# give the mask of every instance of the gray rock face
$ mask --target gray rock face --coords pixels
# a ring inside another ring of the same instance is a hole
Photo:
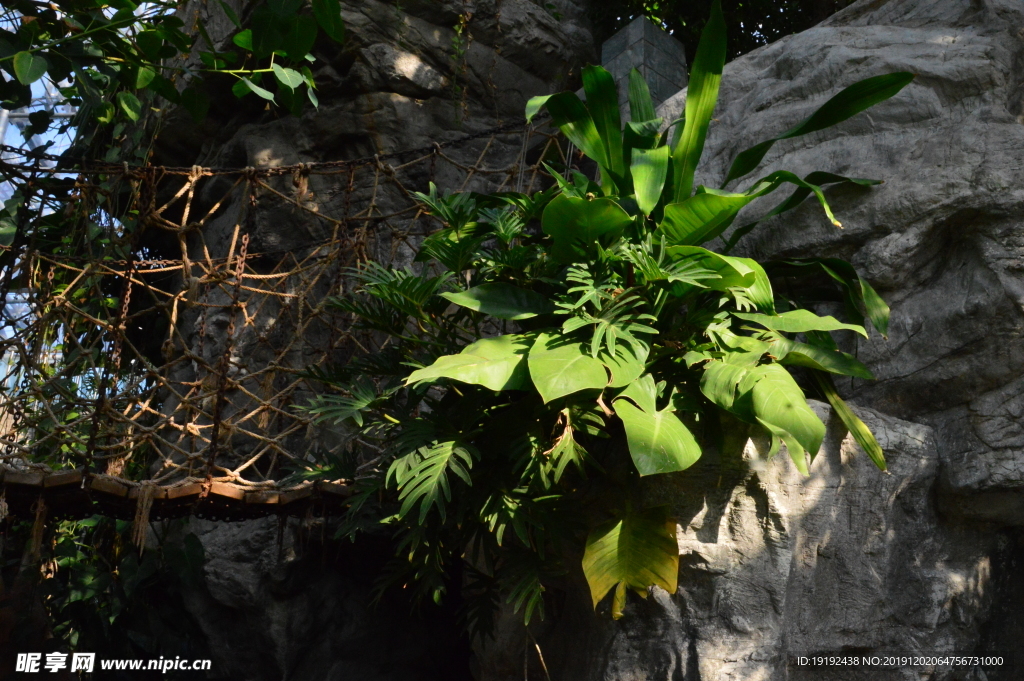
[[[767,157],[762,172],[785,168],[801,174],[821,169],[849,176],[883,179],[886,185],[868,190],[836,190],[826,194],[845,229],[834,229],[817,206],[808,204],[759,228],[741,243],[741,251],[758,257],[815,256],[848,258],[893,306],[890,339],[857,340],[853,348],[880,380],[848,387],[851,398],[889,414],[933,425],[944,462],[943,479],[951,501],[967,516],[1017,525],[1024,523],[1024,508],[1004,494],[1024,491],[1024,442],[1021,374],[1024,370],[1024,172],[1024,6],[1012,0],[893,0],[856,3],[817,27],[769,45],[728,65],[699,180],[717,187],[736,153],[791,127],[842,87],[862,78],[901,70],[918,76],[900,95],[837,127],[777,144]],[[665,104],[666,117],[682,108],[685,92]],[[1000,499],[998,504],[978,503],[977,495]],[[767,207],[751,207],[751,216]]]
[[[1010,651],[999,631],[1020,631],[1018,590],[1012,584],[1018,545],[1012,527],[1024,524],[1024,448],[1022,374],[1024,367],[1024,89],[1024,5],[1006,0],[862,0],[810,30],[777,42],[728,64],[698,181],[718,187],[736,153],[793,126],[847,84],[885,72],[912,71],[918,78],[897,97],[835,128],[775,145],[758,174],[786,168],[802,175],[815,170],[886,180],[882,187],[826,193],[845,229],[834,228],[815,203],[769,222],[741,241],[740,253],[764,259],[783,257],[839,257],[851,260],[893,306],[890,336],[850,344],[880,380],[843,385],[846,396],[877,411],[860,410],[888,453],[892,475],[880,475],[835,424],[808,480],[795,476],[785,460],[758,469],[753,459],[730,475],[709,459],[657,493],[677,510],[681,564],[679,593],[635,602],[622,621],[594,620],[582,585],[569,594],[564,616],[537,634],[555,679],[672,679],[714,681],[749,679],[1020,679],[1020,659],[984,669],[929,667],[815,669],[796,665],[794,656],[843,653],[936,653]],[[685,105],[685,91],[662,105],[659,114],[672,121]],[[492,679],[512,679],[511,668],[494,667]],[[752,217],[775,205],[776,197],[749,209]]]
[[[815,28],[768,46],[728,64],[699,182],[717,187],[735,153],[787,129],[853,80],[904,69],[919,75],[898,97],[833,129],[778,144],[767,157],[763,172],[784,168],[803,174],[817,169],[887,181],[882,187],[826,192],[845,229],[837,231],[811,203],[764,225],[741,242],[742,254],[760,257],[827,256],[849,258],[891,304],[893,313],[889,339],[853,340],[851,347],[880,379],[840,386],[882,441],[893,474],[880,475],[829,415],[829,438],[806,480],[783,459],[760,465],[753,442],[742,461],[723,461],[710,454],[693,470],[652,487],[652,501],[672,504],[679,519],[680,592],[633,600],[619,623],[593,613],[582,575],[575,575],[548,621],[534,631],[554,681],[859,679],[1013,680],[1024,661],[998,669],[812,669],[795,665],[794,656],[841,653],[1005,653],[1019,647],[1021,590],[1014,567],[1024,554],[1013,527],[1024,525],[1024,161],[1024,8],[1018,0],[862,0]],[[319,65],[322,109],[301,117],[223,126],[217,146],[181,164],[268,165],[346,158],[421,146],[481,130],[520,114],[527,96],[561,89],[565,78],[593,53],[581,2],[557,2],[562,21],[528,0],[472,3],[403,1],[400,6],[382,2],[342,3],[353,44]],[[407,625],[400,619],[375,619],[365,607],[365,580],[288,557],[298,542],[288,534],[280,551],[274,524],[197,526],[207,552],[206,585],[188,604],[221,657],[215,664],[239,679],[443,678],[426,649],[447,650],[426,632],[387,653],[370,640]],[[477,651],[476,678],[489,681],[521,680],[527,651],[530,678],[544,678],[529,642],[511,617],[493,645]],[[270,249],[300,250],[318,227],[263,203],[252,236]],[[309,188],[324,213],[339,212],[337,180],[313,177]],[[454,58],[452,28],[468,8],[474,13],[463,57]],[[210,224],[207,241],[216,256],[226,248],[230,219]],[[668,121],[682,108],[683,93],[661,107]],[[261,361],[240,338],[239,358]]]

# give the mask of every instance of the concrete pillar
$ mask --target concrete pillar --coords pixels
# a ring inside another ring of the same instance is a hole
[[[687,66],[685,52],[682,45],[664,30],[645,17],[641,15],[605,42],[602,47],[601,59],[603,67],[613,75],[618,86],[621,108],[628,113],[628,74],[632,68],[637,68],[648,84],[655,107],[684,88],[688,84]]]

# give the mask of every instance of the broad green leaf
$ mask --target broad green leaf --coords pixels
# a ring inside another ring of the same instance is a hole
[[[24,85],[28,85],[40,79],[46,73],[48,66],[46,59],[39,55],[26,51],[22,51],[15,54],[13,58],[14,73],[18,81]]]
[[[641,409],[649,413],[653,413],[657,411],[656,403],[657,399],[657,385],[652,375],[648,374],[636,380],[627,386],[615,399],[626,398],[631,400]]]
[[[542,230],[555,239],[550,254],[557,260],[567,263],[581,261],[594,250],[594,245],[599,239],[607,245],[615,240],[628,225],[632,223],[632,218],[614,200],[606,198],[588,199],[567,196],[563,194],[552,199],[545,208],[542,218]]]
[[[9,247],[14,240],[17,230],[17,225],[11,220],[7,218],[0,219],[0,246]]]
[[[590,65],[582,70],[583,85],[586,96],[586,106],[592,117],[596,129],[603,143],[605,150],[608,168],[621,177],[625,171],[622,154],[622,128],[616,84],[610,73],[602,67]],[[607,178],[602,184],[607,185]]]
[[[253,51],[253,41],[251,29],[245,29],[236,34],[232,39],[233,43],[237,46],[248,51]]]
[[[326,34],[335,41],[340,43],[344,42],[345,36],[345,26],[341,14],[340,4],[338,0],[312,0],[312,8],[317,22]]]
[[[886,338],[890,312],[888,306],[867,281],[861,278],[851,264],[838,258],[811,258],[807,259],[783,261],[774,265],[773,270],[778,269],[781,275],[800,274],[800,270],[808,271],[819,269],[827,274],[842,287],[846,306],[847,316],[856,321],[863,322],[864,312],[875,328]]]
[[[619,388],[629,385],[643,374],[647,357],[647,353],[643,351],[642,356],[638,356],[638,348],[629,343],[617,343],[614,356],[610,355],[606,349],[602,349],[598,358],[607,368],[611,375],[608,387],[613,388]]]
[[[675,202],[681,202],[689,198],[692,191],[694,173],[703,151],[708,126],[717,101],[722,72],[726,58],[726,30],[720,0],[716,0],[712,3],[710,18],[702,32],[690,74],[683,130],[673,152]]]
[[[799,309],[775,315],[768,315],[753,313],[734,312],[733,316],[746,321],[754,322],[771,330],[789,333],[801,333],[809,331],[822,331],[851,330],[867,338],[867,334],[862,326],[843,323],[831,316],[821,317],[806,309]]]
[[[546,297],[534,292],[506,283],[491,283],[474,287],[462,292],[442,293],[441,296],[455,304],[502,319],[513,320],[521,320],[552,312],[554,307]]]
[[[242,77],[240,81],[245,84],[249,91],[266,100],[273,101],[274,97],[273,93],[252,83],[249,79]]]
[[[720,407],[728,411],[732,411],[736,402],[738,386],[748,372],[749,368],[726,362],[712,360],[705,365],[700,384],[701,391],[707,398]]]
[[[632,159],[630,169],[632,175],[637,203],[640,209],[645,215],[649,215],[659,203],[667,177],[669,162],[669,149],[666,145],[653,149],[632,149]]]
[[[774,138],[758,144],[742,152],[736,157],[722,186],[754,170],[775,142],[821,130],[846,120],[856,114],[895,95],[913,80],[914,74],[902,72],[878,76],[860,81],[846,88],[825,103],[809,117],[791,129]]]
[[[676,526],[662,508],[641,511],[630,511],[623,518],[598,526],[588,536],[582,566],[591,591],[594,608],[614,588],[612,618],[622,618],[627,590],[634,590],[646,596],[646,589],[651,586],[662,587],[671,594],[677,590],[678,568],[678,548],[676,540]]]
[[[582,390],[604,388],[608,382],[608,374],[605,366],[586,351],[582,343],[571,341],[558,334],[541,333],[529,352],[528,362],[529,372],[534,385],[545,403]]]
[[[163,45],[163,38],[159,32],[154,30],[144,30],[138,34],[135,38],[136,43],[143,54],[148,60],[154,61],[160,58],[160,51]]]
[[[647,475],[685,470],[699,459],[702,451],[691,432],[675,415],[672,406],[658,412],[656,405],[657,390],[653,377],[648,374],[628,386],[614,401],[614,410],[623,422],[631,456],[640,475]]]
[[[631,121],[635,123],[642,123],[656,119],[656,113],[647,83],[644,78],[637,69],[632,68],[628,77],[628,97]]]
[[[116,99],[122,110],[128,117],[131,121],[138,121],[141,116],[142,110],[142,105],[139,99],[132,93],[125,91],[117,92]]]
[[[526,335],[507,335],[494,338],[485,338],[465,347],[460,354],[442,356],[429,366],[412,372],[405,380],[407,385],[424,381],[434,381],[444,377],[467,383],[481,385],[495,391],[525,389],[527,385],[527,372],[526,359],[533,337]]]
[[[741,209],[757,197],[743,194],[723,195],[707,193],[700,193],[679,202],[666,205],[664,209],[664,217],[658,229],[659,233],[665,236],[667,243],[674,245],[699,245],[716,237],[726,229],[740,209]]]
[[[298,14],[293,16],[286,22],[287,30],[281,39],[281,47],[289,58],[297,62],[305,58],[313,47],[317,34],[317,21],[308,15]]]
[[[874,376],[867,367],[852,355],[834,350],[827,349],[778,337],[771,344],[771,354],[784,365],[791,365],[802,366],[828,372],[873,380]]]
[[[769,458],[774,457],[778,450],[778,444],[779,440],[783,441],[786,445],[791,459],[801,474],[805,475],[809,475],[808,459],[807,452],[798,440],[790,433],[784,429],[758,418],[757,420],[771,435],[772,441]]]
[[[146,88],[156,77],[156,72],[151,68],[143,66],[136,71],[135,82],[135,88],[140,90]]]
[[[815,372],[814,377],[826,398],[848,429],[855,440],[865,451],[878,468],[883,472],[887,471],[887,466],[882,448],[871,431],[838,394],[830,376]]]
[[[825,433],[825,426],[809,407],[803,392],[786,369],[778,364],[766,364],[750,370],[739,386],[740,392],[751,391],[751,402],[754,413],[759,421],[787,433],[807,451],[811,457],[817,454]]]
[[[293,90],[303,83],[303,77],[299,72],[289,68],[285,68],[275,63],[272,66],[275,77],[281,85]]]
[[[699,246],[673,246],[666,249],[667,255],[673,259],[687,258],[692,259],[703,268],[710,270],[719,275],[720,279],[710,279],[701,282],[706,286],[714,290],[724,290],[735,287],[749,287],[755,284],[755,271],[741,258],[726,256]]]
[[[531,97],[528,101],[525,109],[524,116],[527,123],[531,123],[533,119],[546,105],[548,101],[555,96],[554,94]]]

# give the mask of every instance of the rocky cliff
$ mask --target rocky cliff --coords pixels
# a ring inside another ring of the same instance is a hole
[[[733,154],[789,128],[846,84],[876,74],[907,69],[919,75],[898,97],[833,129],[778,144],[766,159],[765,169],[822,170],[886,180],[880,188],[834,190],[827,195],[845,228],[837,230],[811,204],[766,224],[741,242],[741,251],[758,257],[835,256],[850,259],[893,306],[891,333],[851,347],[880,379],[842,387],[886,448],[892,474],[879,474],[832,418],[829,439],[806,480],[794,474],[785,458],[757,466],[753,441],[741,461],[709,456],[685,475],[653,485],[650,492],[676,509],[681,560],[680,593],[634,600],[618,623],[592,613],[580,574],[567,582],[547,622],[534,631],[554,681],[613,679],[702,681],[802,679],[1017,679],[1024,660],[1009,657],[1001,669],[807,669],[794,665],[796,655],[845,653],[1014,653],[1022,592],[1013,575],[1024,550],[1015,528],[1024,522],[1024,223],[1024,7],[1016,0],[861,0],[817,27],[762,48],[727,65],[719,105],[697,181],[718,185]],[[321,109],[299,118],[276,119],[252,110],[227,118],[204,154],[166,146],[167,154],[194,154],[185,162],[245,166],[346,158],[415,147],[481,130],[518,115],[527,96],[561,89],[595,52],[586,27],[584,3],[554,2],[562,20],[529,0],[485,2],[342,3],[353,42],[342,51],[320,55]],[[267,520],[227,526],[194,521],[207,552],[206,585],[188,604],[213,644],[217,668],[232,679],[415,679],[453,678],[436,656],[461,655],[447,616],[417,625],[386,611],[369,611],[365,578],[303,545],[291,526],[278,528]],[[524,651],[530,678],[544,678],[531,644],[511,624],[493,644],[475,650],[476,677],[490,681],[523,678]],[[278,214],[261,224],[262,238],[288,248],[296,227]],[[471,10],[470,41],[461,44],[452,28]],[[683,92],[661,107],[667,118],[682,110]],[[318,196],[331,197],[331,185],[311,187]]]
[[[765,224],[741,242],[740,252],[759,257],[840,257],[853,261],[891,304],[893,322],[888,340],[876,335],[851,347],[880,380],[845,385],[845,392],[878,434],[891,464],[891,475],[881,475],[836,427],[806,480],[796,479],[782,459],[760,470],[754,457],[725,473],[712,459],[668,483],[662,493],[677,509],[681,558],[680,593],[638,600],[619,623],[592,618],[584,592],[569,595],[564,615],[537,634],[555,679],[714,679],[1018,679],[1024,664],[1011,641],[1020,627],[1021,591],[1015,586],[1022,524],[1024,295],[1024,6],[1008,0],[861,0],[819,26],[748,54],[726,66],[719,103],[698,181],[717,187],[735,153],[790,128],[844,86],[862,78],[893,71],[913,71],[918,77],[901,95],[838,127],[774,146],[763,171],[785,168],[803,174],[817,169],[886,181],[880,188],[834,190],[827,195],[844,227],[838,230],[812,204]],[[797,665],[799,655],[994,652],[1006,655],[1003,667],[808,668]],[[684,91],[660,108],[667,121],[683,111]],[[490,669],[492,679],[515,679],[508,661]],[[751,207],[752,216],[771,205]]]

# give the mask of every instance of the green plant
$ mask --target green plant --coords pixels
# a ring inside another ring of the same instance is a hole
[[[361,282],[360,295],[333,301],[381,343],[327,379],[338,392],[320,397],[313,409],[350,425],[373,458],[355,501],[355,514],[382,498],[385,521],[399,532],[400,556],[392,578],[438,600],[448,586],[448,572],[461,561],[474,577],[464,582],[476,628],[487,629],[482,600],[493,603],[496,589],[529,618],[543,612],[543,586],[579,557],[596,605],[612,591],[612,615],[621,617],[630,589],[642,595],[654,584],[674,592],[678,565],[673,522],[665,509],[644,507],[640,477],[681,472],[696,463],[718,434],[739,422],[770,437],[772,457],[783,443],[797,468],[805,474],[826,433],[790,370],[798,369],[813,381],[879,468],[885,470],[883,453],[871,433],[836,394],[830,376],[873,377],[860,360],[838,349],[833,333],[866,333],[865,317],[885,335],[889,308],[851,266],[839,260],[819,259],[767,264],[702,247],[725,234],[742,208],[787,184],[795,190],[764,218],[788,211],[813,194],[837,226],[821,186],[831,184],[873,185],[878,182],[818,172],[802,177],[783,171],[772,172],[738,192],[693,185],[726,56],[724,21],[717,1],[694,60],[684,120],[668,125],[657,118],[645,82],[635,70],[628,81],[631,120],[621,125],[616,89],[609,73],[593,65],[582,72],[587,102],[568,92],[531,99],[526,118],[545,108],[564,135],[599,166],[599,183],[576,171],[568,181],[552,170],[557,186],[531,196],[511,193],[439,195],[435,187],[419,197],[443,227],[424,240],[417,257],[423,271],[393,270],[371,263],[352,273]],[[725,184],[751,174],[775,141],[832,126],[899,92],[914,76],[900,72],[861,81],[840,92],[800,125],[735,157]],[[848,308],[846,322],[807,310],[818,291],[800,283],[806,275],[826,276]],[[779,276],[788,280],[785,296],[772,285]],[[734,230],[730,246],[757,221]]]

